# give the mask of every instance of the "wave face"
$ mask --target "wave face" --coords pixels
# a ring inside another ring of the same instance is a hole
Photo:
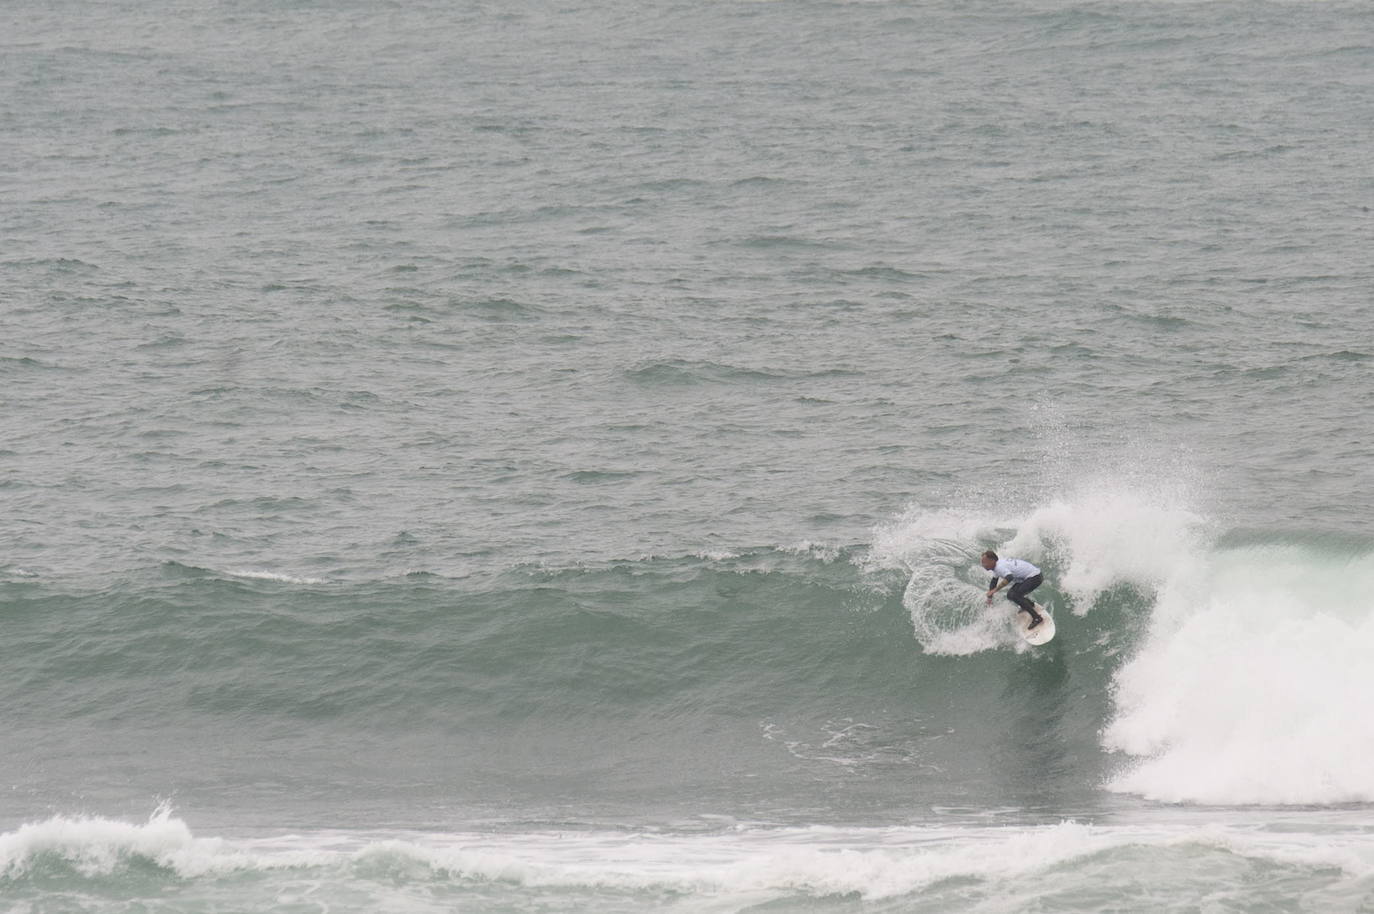
[[[724,809],[810,810],[825,795],[845,817],[995,797],[1023,804],[1018,773],[1066,754],[1083,757],[1092,771],[1103,699],[1072,700],[1079,675],[1099,697],[1106,682],[1089,654],[1079,672],[1072,650],[1044,655],[952,657],[922,651],[903,607],[909,576],[863,549],[803,545],[708,556],[653,557],[572,568],[519,567],[480,581],[414,575],[363,583],[329,583],[239,569],[227,573],[172,564],[130,576],[111,588],[77,592],[32,578],[7,583],[12,615],[1,686],[36,759],[88,758],[93,742],[115,763],[108,783],[146,782],[148,795],[219,793],[218,779],[241,786],[224,803],[251,806],[299,802],[338,779],[363,779],[385,799],[433,793],[453,807],[520,805],[536,814],[570,803],[593,809],[698,809],[704,798]],[[1085,795],[1093,786],[1066,762],[1057,794]],[[1049,726],[1056,748],[1047,758],[1038,727]]]
[[[1018,517],[913,509],[862,547],[793,546],[700,556],[652,557],[574,567],[521,566],[483,579],[414,574],[358,584],[166,564],[89,591],[18,576],[5,585],[10,611],[0,688],[32,771],[75,773],[96,750],[112,761],[109,775],[83,781],[84,797],[141,786],[149,797],[180,792],[242,810],[317,800],[336,782],[360,779],[377,792],[377,807],[426,795],[443,797],[439,819],[499,808],[535,817],[633,810],[669,818],[707,802],[725,813],[766,811],[784,821],[826,808],[834,821],[893,821],[931,806],[1096,809],[1108,792],[1196,804],[1332,804],[1374,801],[1368,758],[1374,727],[1359,706],[1373,682],[1366,663],[1374,617],[1361,595],[1374,580],[1374,550],[1367,541],[1223,534],[1179,494],[1087,489]],[[987,606],[976,554],[988,546],[1041,563],[1048,582],[1036,595],[1059,615],[1060,637],[1032,651],[1012,635],[1008,603]],[[36,774],[22,785],[35,800],[60,801]]]

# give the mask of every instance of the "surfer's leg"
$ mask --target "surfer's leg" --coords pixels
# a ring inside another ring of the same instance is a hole
[[[1043,617],[1036,611],[1034,602],[1026,594],[1042,583],[1043,578],[1040,574],[1025,581],[1013,584],[1007,593],[1007,598],[1019,606],[1021,611],[1027,612],[1032,621],[1028,628],[1034,629],[1043,621]]]

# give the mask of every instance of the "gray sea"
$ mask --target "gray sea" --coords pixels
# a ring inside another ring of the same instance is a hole
[[[1374,7],[1363,0],[957,0],[627,2],[623,0],[2,0],[0,31],[0,910],[36,914],[650,912],[1374,912],[1374,529]],[[1038,649],[1017,639],[1009,602],[986,603],[978,553],[989,548],[1039,564],[1059,635]]]

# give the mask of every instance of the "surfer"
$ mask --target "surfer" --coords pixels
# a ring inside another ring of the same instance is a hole
[[[1000,559],[994,551],[988,550],[981,555],[981,567],[994,573],[987,595],[989,606],[995,594],[1010,584],[1011,588],[1007,595],[1008,599],[1019,606],[1021,611],[1028,613],[1032,620],[1027,630],[1033,630],[1043,622],[1043,617],[1036,609],[1034,603],[1027,595],[1043,583],[1043,576],[1039,568],[1024,560],[1012,558]]]

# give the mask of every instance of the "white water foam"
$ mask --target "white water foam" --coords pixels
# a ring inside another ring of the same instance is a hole
[[[99,817],[77,816],[57,816],[44,821],[24,824],[18,830],[0,835],[0,877],[11,879],[22,877],[41,859],[54,857],[62,859],[81,875],[89,877],[112,874],[135,858],[143,858],[187,878],[228,871],[299,865],[319,860],[319,854],[275,855],[268,857],[244,852],[217,838],[194,838],[184,820],[173,817],[170,807],[164,804],[142,825]]]
[[[1067,822],[1056,826],[968,828],[770,828],[747,826],[706,834],[560,831],[556,832],[376,835],[324,832],[234,841],[193,837],[185,823],[161,810],[142,826],[97,818],[53,818],[0,836],[0,879],[18,879],[42,856],[60,855],[85,877],[108,875],[137,858],[150,860],[187,880],[239,871],[321,870],[312,879],[361,879],[378,886],[446,878],[524,887],[635,892],[644,890],[758,902],[785,896],[856,896],[868,900],[907,896],[952,878],[1034,887],[1034,877],[1065,871],[1115,849],[1189,847],[1307,867],[1325,867],[1361,880],[1374,874],[1374,837],[1361,830],[1266,833],[1212,826],[1094,827]]]
[[[1107,746],[1143,759],[1111,783],[1113,789],[1167,801],[1218,804],[1325,804],[1374,801],[1374,719],[1366,706],[1374,690],[1374,571],[1374,554],[1343,555],[1298,545],[1222,549],[1177,569],[1158,597],[1147,642],[1116,678],[1117,716],[1103,735]]]

